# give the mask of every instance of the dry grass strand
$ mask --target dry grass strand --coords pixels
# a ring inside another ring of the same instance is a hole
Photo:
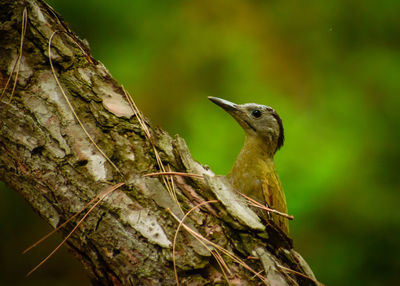
[[[102,155],[113,167],[121,176],[123,176],[122,172],[119,169],[95,142],[91,135],[89,133],[84,126],[79,117],[76,113],[62,86],[55,71],[52,60],[51,46],[54,36],[59,32],[64,33],[70,37],[73,42],[77,45],[82,52],[86,54],[86,53],[82,47],[76,42],[74,38],[69,35],[69,33],[61,31],[56,31],[54,32],[53,32],[49,40],[48,46],[48,50],[49,62],[51,67],[52,73],[61,92],[66,101],[68,106],[81,127],[88,138],[95,147]]]
[[[48,238],[52,235],[57,231],[62,228],[80,214],[88,207],[103,195],[109,189],[106,189],[91,200],[81,209],[79,211],[69,218],[63,223],[53,230],[47,234],[30,246],[23,251],[22,254],[25,254],[35,247],[37,246]],[[114,186],[118,188],[125,184],[126,183],[120,183]]]
[[[176,280],[177,285],[179,286],[179,281],[176,266],[176,258],[175,260],[176,254],[176,248],[177,236],[181,227],[182,227],[184,219],[193,211],[198,208],[208,203],[219,202],[215,200],[212,201],[209,201],[203,202],[198,205],[197,205],[188,211],[181,220],[169,209],[168,209],[171,214],[179,223],[174,236],[173,243],[172,256],[174,272]],[[212,252],[212,251],[203,241],[199,241],[211,254]]]
[[[264,205],[253,199],[238,191],[236,191],[238,194],[245,198],[248,204],[253,206],[267,211],[278,215],[286,218],[290,220],[294,220],[294,216],[281,212],[271,208],[267,207]]]
[[[143,175],[144,177],[161,176],[179,176],[188,177],[199,178],[203,179],[204,178],[203,175],[196,174],[192,173],[178,172],[169,171],[167,172],[158,172],[145,174]]]
[[[207,201],[199,204],[194,207],[186,213],[184,217],[180,219],[173,213],[169,210],[171,214],[179,223],[179,224],[175,233],[173,245],[173,260],[175,275],[177,281],[177,285],[179,285],[178,278],[176,270],[175,257],[175,247],[177,235],[181,227],[182,227],[192,235],[200,241],[215,248],[217,250],[231,258],[234,261],[243,267],[251,272],[261,280],[265,282],[265,277],[264,277],[249,266],[243,261],[235,255],[229,251],[222,247],[214,243],[192,229],[184,223],[184,219],[194,210],[201,207],[206,204],[220,202],[216,200],[210,200],[212,201]],[[219,265],[224,269],[226,264],[225,262],[220,264],[219,258],[216,258]],[[230,272],[228,267],[228,271],[226,272]],[[220,254],[218,255],[222,258]],[[206,247],[209,249],[209,246]]]
[[[15,78],[12,90],[10,96],[9,103],[11,103],[16,87],[18,80],[19,73],[20,69],[24,40],[26,32],[28,17],[27,10],[26,6],[23,11],[22,18],[21,37],[20,41],[20,45],[18,55],[18,57],[9,76],[5,86],[1,95],[0,96],[0,100],[2,99],[14,74],[15,68],[17,68],[15,75]]]
[[[323,286],[325,286],[326,285],[314,279],[313,278],[306,275],[297,271],[291,269],[278,264],[277,265],[278,267],[287,272],[292,273],[294,274],[310,280],[311,281],[312,281],[318,285]]]
[[[135,114],[136,114],[138,121],[144,133],[146,138],[152,146],[158,166],[162,173],[166,173],[167,172],[157,150],[152,140],[151,134],[146,124],[143,116],[130,95],[124,87],[125,86],[121,86],[125,96]],[[165,186],[171,198],[175,201],[183,215],[184,213],[178,200],[176,194],[176,192],[173,180],[171,178],[167,178],[163,176],[162,179]]]
[[[113,186],[109,187],[103,192],[102,193],[103,195],[98,197],[98,200],[85,214],[78,222],[74,228],[71,231],[55,249],[45,258],[37,265],[30,271],[28,272],[26,276],[29,276],[48,260],[69,238],[82,223],[86,218],[93,210],[96,206],[100,204],[108,195],[123,185],[124,185],[124,183],[120,183]]]

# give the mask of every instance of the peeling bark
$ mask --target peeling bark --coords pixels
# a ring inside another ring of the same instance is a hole
[[[0,103],[0,179],[21,194],[42,218],[55,228],[81,209],[94,197],[111,186],[123,182],[124,186],[107,196],[68,240],[67,244],[85,267],[94,284],[103,285],[176,285],[172,260],[172,245],[178,222],[171,213],[182,220],[181,207],[185,213],[200,203],[211,199],[219,202],[195,209],[185,222],[190,228],[239,257],[255,270],[265,277],[263,281],[225,255],[222,255],[232,271],[227,276],[233,285],[314,285],[312,272],[300,255],[292,249],[291,241],[257,215],[232,189],[223,177],[215,176],[212,171],[193,160],[182,138],[172,136],[144,121],[152,136],[149,141],[139,122],[138,117],[125,98],[122,89],[102,64],[91,57],[87,45],[71,32],[60,16],[41,0],[0,1],[0,91],[5,93]],[[215,247],[208,243],[208,249],[187,231],[182,230],[177,237],[176,263],[181,285],[197,285],[225,283],[222,273],[209,250],[216,251]],[[161,177],[143,177],[147,173],[160,172],[155,153],[158,153],[164,166],[174,171],[198,174],[205,178],[175,177],[175,187],[179,206],[170,195]],[[28,21],[20,61],[19,52],[23,14],[26,7]],[[71,106],[94,141],[119,170],[113,166],[91,141],[74,115]],[[66,236],[78,220],[74,220],[61,230]],[[17,68],[19,72],[15,91],[10,102],[11,91]],[[50,68],[48,45],[52,37],[51,57],[55,73]],[[58,78],[67,98],[63,95],[54,75]],[[296,274],[284,270],[282,266],[300,273]],[[7,80],[11,74],[14,79],[7,85]]]

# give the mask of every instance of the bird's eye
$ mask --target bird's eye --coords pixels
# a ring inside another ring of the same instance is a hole
[[[259,118],[261,115],[261,111],[259,110],[253,110],[251,113],[252,116],[256,118]]]

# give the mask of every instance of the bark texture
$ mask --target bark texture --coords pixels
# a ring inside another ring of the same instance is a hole
[[[102,64],[90,56],[88,46],[71,32],[60,16],[41,0],[0,0],[0,92],[4,93],[0,103],[0,178],[23,196],[40,216],[55,228],[81,209],[94,197],[111,186],[123,182],[124,186],[108,195],[92,212],[66,242],[85,267],[94,284],[103,285],[175,285],[172,257],[172,245],[178,222],[171,213],[181,220],[183,216],[180,207],[185,212],[208,199],[219,201],[194,210],[184,223],[208,239],[235,254],[265,278],[261,279],[222,253],[231,272],[227,274],[230,283],[236,285],[315,285],[313,281],[303,276],[314,277],[306,262],[291,248],[291,241],[260,219],[232,189],[223,177],[214,176],[212,172],[193,160],[183,140],[145,123],[151,135],[150,140],[139,123],[138,117],[125,98],[122,89]],[[207,244],[207,248],[184,229],[177,235],[176,262],[180,283],[184,285],[197,285],[226,283],[218,265],[210,252],[217,252],[216,248]],[[145,173],[160,172],[157,155],[166,169],[203,175],[203,179],[173,176],[179,206],[166,189],[163,177],[143,177]],[[76,218],[61,230],[65,236],[73,229],[76,223]],[[89,139],[88,134],[120,171],[113,166]],[[65,93],[65,98],[57,82],[56,76]],[[49,57],[51,57],[55,73],[51,69]],[[300,273],[295,275],[282,266]],[[78,123],[74,111],[85,129]],[[25,18],[26,33],[22,32]],[[49,39],[52,43],[49,56]],[[12,94],[15,79],[16,87]]]

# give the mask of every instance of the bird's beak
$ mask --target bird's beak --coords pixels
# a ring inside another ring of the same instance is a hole
[[[239,109],[237,104],[231,102],[220,98],[214,97],[209,96],[208,99],[214,103],[221,107],[230,114],[233,115],[233,112],[238,111]]]
[[[247,133],[251,132],[255,132],[256,130],[249,122],[246,115],[243,110],[241,105],[238,105],[229,101],[220,98],[212,97],[208,97],[209,100],[223,108],[226,111],[234,118],[245,131]]]

